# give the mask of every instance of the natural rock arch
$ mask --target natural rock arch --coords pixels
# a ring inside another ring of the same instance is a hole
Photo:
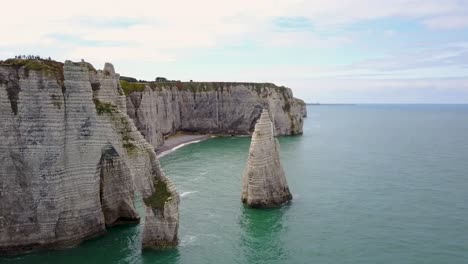
[[[0,87],[0,160],[4,169],[0,171],[0,254],[9,254],[51,248],[63,248],[74,246],[85,240],[104,233],[106,225],[118,224],[122,219],[136,219],[137,215],[132,203],[134,191],[138,191],[144,199],[158,196],[156,185],[163,183],[167,192],[161,205],[154,207],[151,202],[144,202],[146,212],[143,230],[143,247],[156,248],[175,246],[177,242],[179,197],[174,186],[166,177],[161,169],[153,147],[147,143],[126,114],[125,97],[119,84],[119,75],[115,73],[112,64],[106,64],[103,70],[96,70],[86,62],[76,63],[67,60],[64,64],[54,64],[57,69],[41,64],[45,68],[26,69],[22,62],[0,64],[0,77],[18,73],[20,87],[16,104],[18,108],[12,109],[7,93],[9,79],[1,79]],[[114,170],[117,174],[110,177],[109,170]]]

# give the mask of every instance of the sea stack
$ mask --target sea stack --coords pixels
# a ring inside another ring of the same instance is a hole
[[[242,202],[253,208],[266,208],[275,207],[291,200],[292,196],[289,190],[285,174],[280,162],[279,151],[279,145],[278,140],[274,137],[273,124],[270,118],[268,110],[264,109],[255,127],[251,142],[247,164],[243,176],[243,181]]]

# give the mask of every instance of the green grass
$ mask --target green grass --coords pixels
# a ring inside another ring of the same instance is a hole
[[[194,93],[207,92],[212,91],[216,91],[220,90],[224,88],[228,89],[233,86],[242,85],[255,90],[259,96],[268,89],[275,89],[277,92],[282,93],[285,98],[288,97],[287,92],[287,88],[283,86],[278,86],[272,83],[259,83],[237,82],[181,82],[177,81],[159,82],[134,82],[128,80],[137,80],[129,77],[125,77],[120,79],[121,86],[124,91],[125,95],[129,95],[133,92],[143,92],[147,84],[153,91],[167,89],[176,88],[183,91],[190,91]]]
[[[63,63],[50,60],[36,59],[8,59],[4,61],[0,61],[0,65],[11,66],[15,67],[17,69],[23,67],[25,76],[29,78],[29,72],[32,71],[41,72],[47,75],[51,75],[55,77],[57,82],[62,88],[63,91],[65,87],[64,84]]]
[[[121,118],[116,117],[112,119],[115,121],[113,122],[121,122],[121,124],[123,127],[123,128],[120,132],[122,140],[122,147],[126,149],[128,152],[128,154],[131,154],[138,149],[138,148],[134,143],[130,142],[134,140],[130,137],[130,131],[128,127],[128,123],[125,117],[119,117]],[[121,119],[120,120],[120,121],[117,120]]]
[[[117,106],[111,103],[105,102],[103,102],[97,99],[93,99],[94,104],[98,115],[109,114],[115,113],[117,110]]]
[[[128,150],[127,151],[131,152],[137,148],[136,145],[133,144],[133,143],[126,141],[128,142],[124,142],[123,145],[124,148]]]
[[[163,209],[166,201],[171,197],[171,194],[168,189],[166,182],[162,181],[157,181],[154,185],[155,190],[153,194],[149,197],[143,199],[146,205],[151,207],[152,208]]]
[[[120,84],[124,92],[127,96],[133,92],[140,92],[144,91],[145,87],[145,84],[143,83],[129,82],[124,80],[120,80]]]
[[[20,67],[24,67],[26,74],[31,70],[36,71],[43,71],[49,73],[62,73],[63,75],[63,64],[59,62],[39,59],[38,60],[34,59],[9,59],[1,63],[5,65],[10,65],[18,68]]]
[[[137,146],[131,142],[130,141],[131,139],[128,134],[129,131],[128,130],[124,130],[122,134],[122,139],[123,143],[122,145],[127,151],[131,152],[137,149]],[[125,129],[127,129],[126,127]]]
[[[97,72],[93,65],[89,63],[86,63],[86,67],[87,67],[89,72],[92,72],[97,73]]]
[[[163,86],[165,85],[158,82],[152,82],[150,83],[149,84],[150,87],[154,92],[157,88],[158,91],[162,91],[166,86]]]

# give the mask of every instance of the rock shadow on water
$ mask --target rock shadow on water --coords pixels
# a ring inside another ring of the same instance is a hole
[[[108,228],[105,235],[88,240],[76,247],[60,250],[50,250],[12,256],[4,256],[0,257],[0,263],[16,264],[25,263],[45,264],[54,263],[63,263],[76,264],[87,263],[92,264],[97,263],[101,264],[110,263],[141,263],[141,226],[138,224],[129,224],[125,225],[121,225]]]
[[[243,254],[244,262],[247,263],[286,263],[290,258],[288,250],[283,246],[285,245],[284,236],[288,228],[288,224],[284,222],[286,213],[289,209],[291,205],[286,205],[280,208],[262,209],[261,210],[249,208],[246,206],[242,206],[241,213],[239,221],[241,233],[239,242],[239,246]]]
[[[142,261],[136,263],[140,263],[147,264],[145,263],[158,264],[158,263],[165,264],[173,264],[180,263],[180,253],[177,247],[173,249],[163,250],[154,251],[156,250],[144,250],[142,253],[141,257]]]

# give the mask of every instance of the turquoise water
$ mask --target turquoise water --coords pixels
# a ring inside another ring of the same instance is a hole
[[[402,263],[468,263],[468,106],[408,105],[360,105],[356,106],[309,106],[303,136],[280,138],[282,161],[294,199],[290,205],[270,210],[254,210],[243,207],[240,202],[241,178],[249,146],[249,138],[216,138],[182,148],[162,158],[161,163],[166,173],[176,184],[181,195],[180,214],[180,246],[176,250],[160,252],[141,252],[139,226],[112,228],[105,236],[85,243],[77,248],[64,251],[53,251],[0,259],[0,263]]]

